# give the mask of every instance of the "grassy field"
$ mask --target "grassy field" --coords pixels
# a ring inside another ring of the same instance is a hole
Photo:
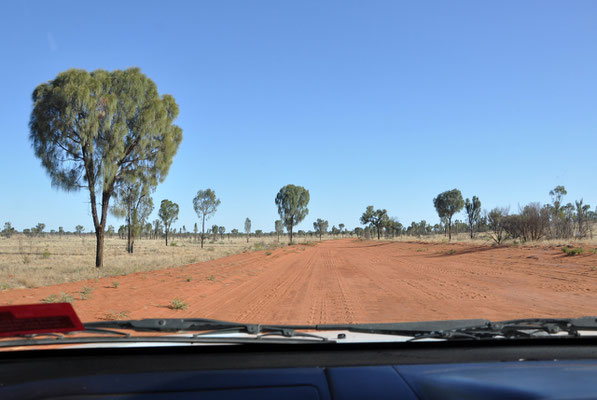
[[[99,269],[94,267],[95,257],[95,235],[29,237],[18,234],[8,238],[0,238],[0,290],[21,287],[35,287],[105,277],[172,267],[209,260],[247,251],[270,249],[283,245],[283,238],[279,244],[276,238],[251,238],[248,244],[245,238],[226,238],[215,241],[206,241],[202,250],[199,241],[172,239],[169,243],[176,245],[166,247],[164,240],[137,239],[134,254],[126,254],[126,241],[118,238],[105,238],[104,267]],[[305,242],[304,238],[299,238],[296,242]]]

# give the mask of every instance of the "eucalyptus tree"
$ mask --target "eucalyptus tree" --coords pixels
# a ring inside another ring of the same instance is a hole
[[[82,234],[84,230],[84,226],[80,225],[77,225],[75,228],[75,233],[76,231],[77,235],[81,235]]]
[[[328,222],[327,220],[317,219],[313,224],[314,229],[317,234],[318,234],[321,242],[322,239],[322,235],[326,233],[327,233],[328,226]]]
[[[340,233],[342,238],[343,238],[344,231],[345,225],[342,223],[340,223],[339,226]]]
[[[471,201],[468,197],[465,201],[465,207],[470,234],[470,238],[473,239],[474,235],[474,230],[475,226],[477,226],[481,216],[481,202],[477,196],[473,196]]]
[[[226,228],[223,226],[219,226],[218,228],[218,232],[220,236],[220,239],[224,240],[224,235],[226,231]]]
[[[217,236],[219,232],[219,226],[214,224],[215,225],[212,225],[211,231],[213,235],[213,240],[215,241],[217,240]]]
[[[275,203],[278,208],[278,212],[284,225],[287,229],[289,233],[291,243],[292,243],[293,233],[293,228],[305,218],[309,211],[307,207],[310,199],[309,191],[302,186],[286,185],[280,189],[275,199]]]
[[[215,192],[209,188],[205,190],[199,190],[197,194],[193,200],[193,204],[195,211],[202,222],[201,241],[201,249],[203,246],[205,235],[205,221],[211,217],[216,211],[221,202],[216,196]]]
[[[251,220],[247,217],[244,224],[244,229],[246,236],[247,243],[249,242],[249,238],[251,231]]]
[[[160,218],[164,225],[165,238],[166,246],[168,246],[168,233],[170,232],[171,226],[178,218],[179,209],[179,205],[167,199],[161,200],[160,208],[158,212],[158,217]]]
[[[150,195],[151,188],[140,180],[126,181],[119,184],[114,196],[115,201],[110,210],[116,217],[125,217],[127,228],[127,252],[132,254],[134,251],[134,243],[136,238],[141,236],[147,219],[153,210],[153,202]]]
[[[153,222],[153,235],[154,239],[155,239],[159,238],[162,234],[163,228],[162,221],[159,219],[155,219]]]
[[[283,230],[284,228],[282,220],[276,220],[275,223],[275,231],[277,235],[277,239],[279,243],[280,240],[280,235],[283,234]]]
[[[376,229],[378,241],[381,237],[381,231],[384,226],[388,223],[389,217],[386,209],[379,209],[375,210],[373,205],[371,205],[366,208],[365,212],[361,215],[360,221],[363,225],[370,224]]]
[[[35,153],[50,176],[53,186],[69,191],[84,188],[88,189],[96,241],[96,268],[103,265],[104,232],[111,198],[115,190],[121,183],[143,178],[151,187],[165,179],[174,156],[182,140],[182,129],[172,123],[180,112],[172,95],[159,95],[156,84],[135,67],[124,70],[107,71],[101,70],[90,72],[79,69],[71,69],[61,73],[53,80],[39,85],[33,92],[33,109],[30,120],[30,137]]]
[[[464,208],[464,201],[461,192],[457,189],[450,190],[440,193],[437,197],[433,199],[433,203],[440,218],[446,218],[449,240],[451,240],[452,216]]]

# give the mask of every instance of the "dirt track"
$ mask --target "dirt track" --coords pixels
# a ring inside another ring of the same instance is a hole
[[[132,318],[157,317],[202,317],[262,323],[315,323],[378,322],[478,318],[499,320],[512,318],[597,315],[597,270],[597,256],[590,253],[568,258],[558,248],[512,248],[474,247],[463,244],[435,244],[384,242],[362,242],[345,239],[320,243],[314,246],[299,245],[278,249],[267,255],[265,251],[246,253],[182,267],[112,278],[65,284],[33,289],[17,289],[0,292],[0,305],[34,303],[52,294],[69,293],[78,299],[83,286],[94,288],[89,299],[75,301],[74,306],[83,321],[105,319],[108,312]],[[189,304],[187,310],[172,310],[167,307],[175,297]]]

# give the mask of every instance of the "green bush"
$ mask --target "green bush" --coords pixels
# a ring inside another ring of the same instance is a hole
[[[185,310],[188,306],[188,304],[181,300],[177,298],[176,298],[172,300],[169,306],[170,309],[179,310]]]
[[[582,248],[573,248],[566,246],[562,248],[562,251],[568,256],[574,256],[582,254],[584,251],[584,249]]]
[[[90,297],[91,292],[92,294],[93,288],[85,286],[82,289],[80,292],[80,299],[82,300],[86,300]]]
[[[73,296],[63,292],[61,292],[60,296],[53,294],[41,300],[41,302],[46,303],[73,303],[75,300]]]
[[[46,259],[50,258],[51,254],[47,248],[46,248],[42,254],[42,258],[45,259]]]

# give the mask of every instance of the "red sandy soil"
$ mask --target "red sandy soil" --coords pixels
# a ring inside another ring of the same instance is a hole
[[[124,313],[126,318],[199,317],[259,323],[352,323],[484,318],[495,320],[532,317],[570,317],[597,314],[597,270],[597,256],[588,251],[578,256],[566,256],[558,247],[496,247],[465,244],[445,244],[363,241],[345,239],[309,245],[298,245],[277,249],[268,254],[264,251],[240,254],[211,261],[156,271],[31,289],[16,289],[0,292],[0,305],[35,303],[52,294],[69,293],[75,297],[74,307],[83,322],[110,318],[107,314]],[[175,297],[188,304],[187,310],[173,310],[168,306]],[[81,300],[79,293],[85,285],[94,289],[88,300]],[[113,287],[114,280],[119,282],[118,288]]]

